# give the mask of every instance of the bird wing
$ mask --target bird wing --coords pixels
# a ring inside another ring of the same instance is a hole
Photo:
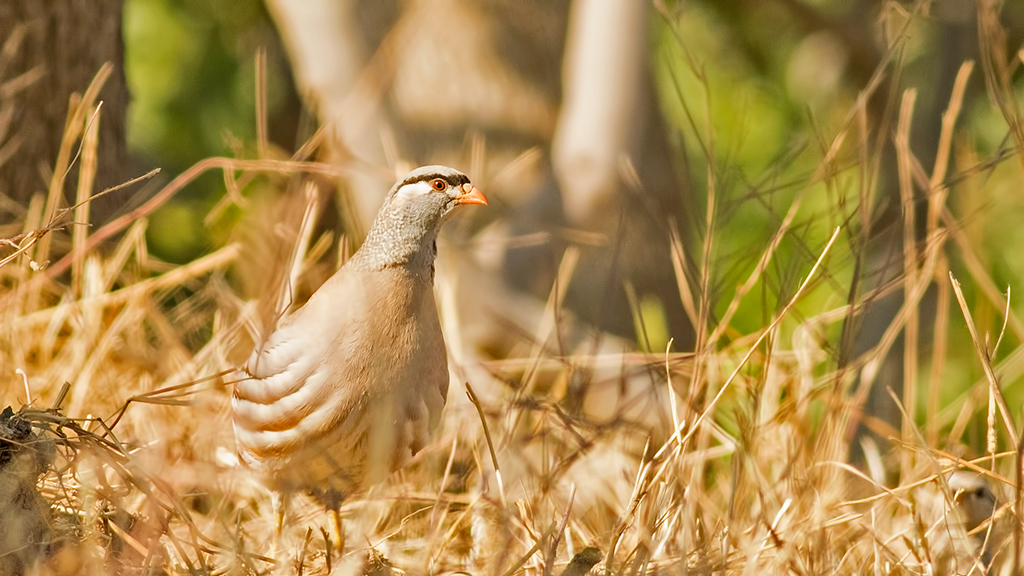
[[[327,392],[325,388],[347,378],[349,357],[344,350],[357,350],[360,346],[359,311],[368,309],[365,303],[365,287],[360,285],[358,275],[350,274],[343,267],[317,291],[306,304],[287,317],[265,342],[255,349],[246,363],[234,388],[232,404],[236,433],[240,446],[287,445],[313,433],[330,419],[330,411],[339,412],[338,402],[345,400],[344,388]]]
[[[308,484],[321,480],[338,481],[341,492],[361,484],[368,473],[364,468],[369,461],[381,462],[383,473],[401,464],[424,445],[438,420],[444,404],[448,383],[447,360],[429,279],[411,277],[399,271],[345,272],[344,268],[277,329],[251,356],[231,400],[239,455],[254,469],[263,470],[284,484]]]

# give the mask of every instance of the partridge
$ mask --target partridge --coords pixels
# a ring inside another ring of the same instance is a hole
[[[967,553],[959,564],[970,567],[976,557],[987,569],[991,566],[994,552],[1000,539],[1000,529],[994,521],[994,516],[999,507],[999,502],[991,486],[984,476],[972,471],[959,470],[952,473],[947,480],[949,489],[953,498],[953,516],[958,520],[967,536],[967,540],[959,546]],[[991,527],[986,524],[992,522]]]
[[[359,250],[299,308],[282,320],[274,332],[253,351],[234,386],[232,405],[234,433],[239,457],[275,494],[276,532],[279,536],[283,518],[282,495],[306,491],[331,511],[340,549],[344,542],[338,512],[344,496],[379,483],[423,448],[440,419],[448,388],[447,356],[433,294],[433,282],[437,232],[459,206],[488,204],[486,198],[462,172],[443,166],[424,166],[411,172],[393,186]]]

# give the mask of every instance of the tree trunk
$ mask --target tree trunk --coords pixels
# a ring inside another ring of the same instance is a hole
[[[111,62],[115,69],[98,96],[103,102],[99,130],[98,159],[95,192],[119,183],[124,179],[126,159],[125,118],[128,96],[123,70],[123,44],[121,30],[123,0],[107,0],[100,2],[64,2],[52,0],[6,0],[0,3],[0,38],[3,42],[0,58],[0,84],[5,88],[0,94],[0,193],[14,201],[0,204],[0,223],[21,220],[20,210],[34,194],[45,193],[49,185],[50,173],[61,143],[71,94],[84,92],[104,62]],[[113,201],[100,199],[92,209],[93,214],[100,217],[114,207]],[[75,172],[65,179],[65,198],[73,201]]]

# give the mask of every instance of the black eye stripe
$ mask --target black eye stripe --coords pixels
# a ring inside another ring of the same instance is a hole
[[[469,178],[461,174],[452,174],[430,173],[428,174],[423,174],[408,178],[401,183],[400,187],[410,184],[421,182],[427,182],[428,184],[435,179],[441,179],[448,183],[453,188],[469,182]]]

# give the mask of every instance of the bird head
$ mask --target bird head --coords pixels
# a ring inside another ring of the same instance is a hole
[[[998,501],[988,481],[982,476],[974,472],[964,471],[955,471],[948,478],[948,485],[955,504],[961,515],[966,529],[972,530],[991,517],[998,507]]]
[[[458,207],[466,205],[487,205],[487,198],[473,185],[465,174],[452,168],[434,165],[422,167],[412,171],[394,185],[387,195],[384,203],[374,222],[360,251],[365,259],[372,261],[374,266],[432,264],[434,255],[434,242],[441,226]]]
[[[460,171],[444,166],[425,166],[412,171],[394,186],[388,194],[385,203],[385,209],[402,216],[403,220],[421,223],[427,227],[438,228],[457,207],[469,204],[487,205],[487,198],[471,184],[469,178]]]

